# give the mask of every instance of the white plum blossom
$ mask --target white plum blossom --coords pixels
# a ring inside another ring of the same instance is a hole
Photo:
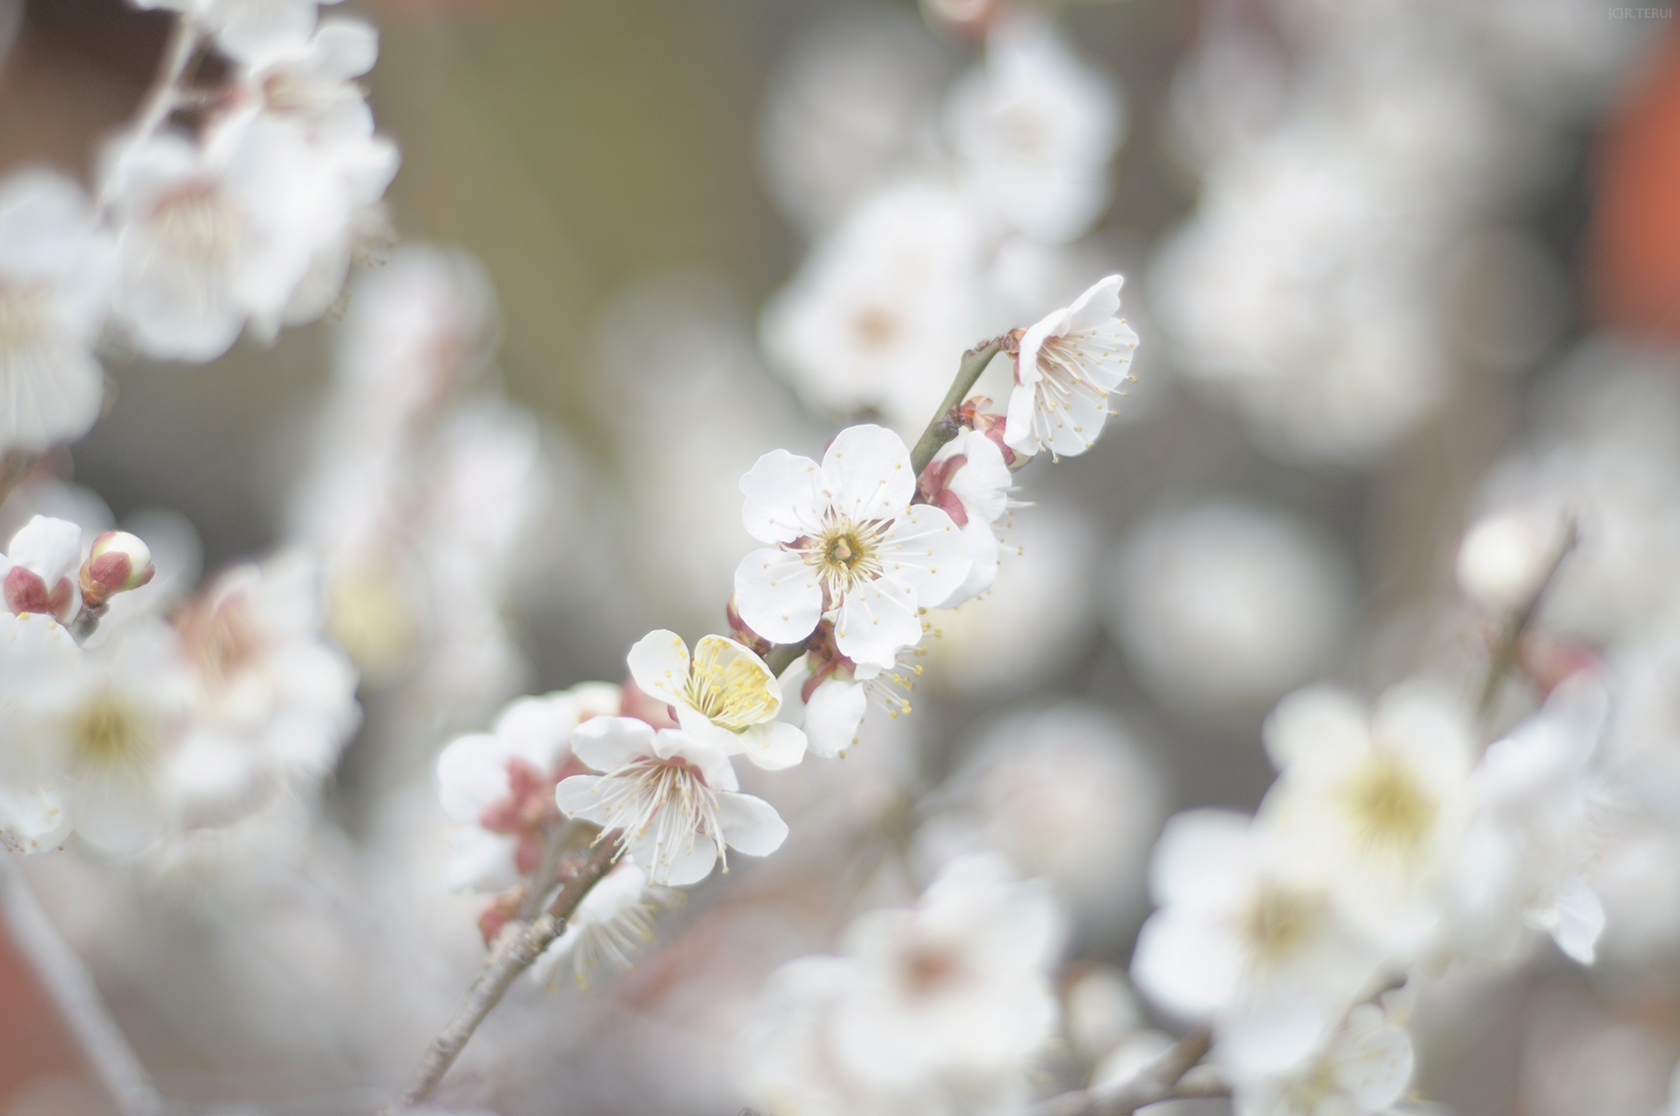
[[[1265,724],[1266,751],[1281,774],[1262,804],[1261,819],[1278,837],[1295,872],[1330,889],[1343,913],[1357,927],[1405,961],[1430,945],[1442,929],[1445,879],[1460,849],[1471,806],[1470,774],[1473,746],[1470,726],[1454,701],[1425,682],[1399,684],[1383,694],[1370,712],[1353,697],[1328,687],[1313,687],[1285,697]]]
[[[812,753],[829,759],[840,755],[857,742],[861,724],[872,702],[895,718],[912,710],[906,694],[914,688],[915,677],[921,674],[922,666],[905,662],[925,650],[919,647],[902,650],[891,666],[853,662],[835,647],[833,623],[824,619],[807,643],[807,650],[791,663],[780,678],[783,700],[779,716],[788,723],[802,727]]]
[[[936,607],[953,608],[991,588],[997,573],[999,544],[994,525],[1007,513],[1013,480],[1002,450],[986,432],[971,429],[943,446],[918,481],[924,501],[946,512],[960,530],[971,560],[968,576]]]
[[[875,425],[862,425],[841,431],[820,464],[781,449],[764,455],[740,483],[746,498],[742,516],[749,534],[770,546],[747,554],[735,572],[735,600],[740,616],[757,634],[777,642],[794,642],[809,636],[825,613],[832,613],[838,650],[853,661],[889,667],[900,649],[919,643],[923,631],[917,610],[943,602],[967,577],[971,562],[961,535],[945,511],[925,505],[911,506],[916,484],[908,450],[896,434]]]
[[[1324,883],[1291,876],[1287,853],[1247,816],[1216,810],[1194,810],[1177,815],[1168,823],[1151,863],[1151,888],[1161,907],[1142,928],[1131,971],[1139,988],[1173,1014],[1214,1023],[1219,1058],[1235,1076],[1246,1077],[1296,1066],[1318,1049],[1377,971],[1382,955],[1345,923]]]
[[[133,0],[137,7],[177,11],[207,33],[214,35],[218,48],[234,58],[246,61],[259,60],[276,51],[282,51],[308,38],[316,23],[318,5],[336,3],[340,0]]]
[[[1108,166],[1125,130],[1125,106],[1117,90],[1102,73],[1080,62],[1048,19],[1018,15],[999,19],[989,34],[984,64],[952,89],[946,107],[946,123],[964,185],[982,206],[1008,224],[1039,241],[1066,242],[1085,233],[1108,202]]]
[[[119,137],[107,159],[105,188],[118,224],[118,269],[112,304],[113,317],[148,355],[164,359],[209,360],[226,351],[249,321],[261,328],[277,323],[320,250],[347,237],[353,201],[342,177],[327,172],[320,155],[296,128],[262,113],[243,113],[221,123],[200,144],[166,131],[140,141]]]
[[[80,526],[67,520],[36,515],[10,539],[6,553],[0,555],[0,588],[6,609],[13,614],[37,613],[50,616],[60,623],[69,623],[80,610],[82,601],[78,573],[82,563]]]
[[[538,958],[529,972],[533,982],[552,987],[562,966],[569,960],[575,982],[585,987],[589,972],[605,960],[620,969],[629,969],[637,952],[653,938],[653,915],[662,897],[650,886],[645,871],[629,861],[621,861],[588,892],[568,920],[564,932]]]
[[[492,891],[513,885],[537,870],[551,825],[558,820],[553,790],[567,775],[584,773],[585,767],[571,756],[570,737],[575,727],[592,717],[618,715],[622,703],[619,687],[605,683],[587,683],[544,696],[519,698],[502,710],[490,732],[458,736],[437,756],[436,773],[440,801],[446,814],[459,825],[444,878],[450,890]]]
[[[1364,1002],[1354,1007],[1330,1038],[1322,1051],[1308,1064],[1292,1072],[1236,1083],[1235,1110],[1238,1116],[1373,1116],[1394,1111],[1410,1082],[1415,1062],[1410,1034],[1387,1006]]]
[[[0,182],[0,455],[12,451],[34,453],[84,434],[97,418],[104,398],[104,373],[93,353],[104,323],[111,282],[112,252],[107,238],[97,230],[86,195],[75,182],[46,170],[25,170]]]
[[[846,414],[872,408],[881,411],[896,426],[917,430],[932,417],[960,357],[977,335],[978,234],[959,197],[940,187],[914,183],[888,188],[861,205],[812,252],[800,271],[765,308],[761,329],[763,346],[771,364],[782,371],[809,403]]]
[[[1609,790],[1593,765],[1609,702],[1601,680],[1584,671],[1568,678],[1551,692],[1543,708],[1490,746],[1470,778],[1475,812],[1454,868],[1455,896],[1461,931],[1472,937],[1460,947],[1509,947],[1524,927],[1547,932],[1566,955],[1583,964],[1591,964],[1606,921],[1605,907],[1587,880],[1596,857],[1595,841],[1608,814]]]
[[[15,616],[0,610],[0,740],[6,743],[0,750],[0,844],[13,851],[35,853],[59,847],[69,831],[71,816],[64,806],[62,772],[39,736],[45,726],[40,722],[70,701],[81,667],[81,652],[67,630],[45,613],[26,613]]]
[[[1026,1069],[1052,1036],[1058,1011],[1048,978],[1063,936],[1061,916],[1043,881],[1020,882],[997,856],[971,856],[949,864],[913,907],[872,911],[856,920],[844,935],[844,957],[802,957],[772,974],[756,1022],[743,1032],[738,1074],[750,1097],[768,1115],[859,1113],[879,1116],[1007,1110],[1025,1100]]]
[[[1047,449],[1057,456],[1082,455],[1096,441],[1110,412],[1107,398],[1127,380],[1138,337],[1119,315],[1122,276],[1111,274],[1084,292],[1068,307],[1054,311],[1026,330],[1019,341],[1015,381],[1008,405],[1005,444],[1026,457]]]
[[[1522,607],[1540,587],[1564,537],[1564,525],[1523,510],[1508,510],[1489,514],[1473,523],[1461,540],[1455,562],[1456,583],[1473,603],[1501,614]]]
[[[743,754],[755,764],[771,771],[791,766],[802,760],[806,746],[805,735],[796,726],[776,718],[782,704],[781,686],[769,666],[747,647],[723,636],[709,635],[698,640],[692,658],[682,638],[667,630],[655,630],[634,644],[627,661],[635,684],[645,693],[668,704],[682,729],[729,755]]]
[[[738,782],[727,757],[719,748],[681,729],[655,729],[645,721],[607,715],[587,721],[572,732],[572,748],[578,759],[603,775],[575,775],[560,781],[554,797],[562,813],[602,826],[604,837],[618,831],[617,842],[655,884],[684,885],[700,882],[731,849],[753,856],[766,856],[778,849],[788,835],[787,825],[765,800],[738,792]]]
[[[286,552],[258,565],[239,565],[222,573],[180,613],[177,625],[194,684],[191,725],[170,767],[185,820],[188,824],[243,815],[282,790],[311,791],[334,766],[340,749],[361,720],[355,697],[357,674],[345,654],[323,637],[327,599],[317,563],[303,552]]]

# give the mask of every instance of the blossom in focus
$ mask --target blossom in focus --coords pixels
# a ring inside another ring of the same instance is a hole
[[[1445,879],[1458,854],[1470,811],[1471,728],[1456,703],[1427,684],[1418,682],[1393,686],[1369,711],[1353,697],[1328,687],[1309,687],[1284,699],[1266,722],[1263,742],[1280,774],[1260,808],[1262,821],[1279,839],[1294,874],[1328,888],[1349,921],[1404,960],[1430,945],[1442,929]]]
[[[112,255],[107,239],[97,231],[87,199],[77,184],[53,172],[29,169],[0,182],[0,456],[12,450],[33,453],[84,434],[97,418],[104,398],[104,373],[92,351],[103,328],[110,288]]]
[[[265,115],[247,113],[225,120],[198,145],[170,131],[139,141],[121,136],[108,154],[103,178],[119,228],[117,277],[112,300],[112,316],[147,354],[161,359],[210,360],[227,350],[248,322],[277,324],[320,248],[348,236],[352,202],[345,182],[325,169],[319,155],[295,128]]]
[[[1371,1116],[1390,1112],[1405,1092],[1413,1073],[1414,1057],[1410,1035],[1385,1007],[1370,1002],[1356,1005],[1311,1062],[1292,1072],[1236,1083],[1235,1109],[1238,1116]]]
[[[946,512],[961,532],[971,560],[968,576],[936,607],[953,608],[992,587],[997,571],[999,544],[993,525],[1007,513],[1013,481],[1002,450],[984,431],[971,430],[947,443],[924,471],[918,483],[925,502]]]
[[[585,683],[565,691],[515,700],[499,716],[490,732],[459,736],[439,753],[436,768],[439,797],[446,814],[461,827],[455,837],[444,881],[451,890],[489,891],[509,886],[537,870],[551,826],[558,820],[553,790],[566,775],[583,773],[583,764],[572,758],[570,740],[573,728],[593,717],[618,715],[621,702],[619,687],[604,683]]]
[[[1017,1105],[1025,1099],[1025,1070],[1051,1037],[1058,1013],[1048,976],[1061,944],[1062,919],[1048,888],[1040,881],[1019,882],[1000,857],[964,856],[947,867],[912,908],[873,911],[858,918],[846,932],[843,957],[802,957],[771,976],[758,1021],[743,1033],[738,1075],[753,1101],[767,1113],[957,1113]]]
[[[800,270],[765,308],[760,333],[769,362],[784,373],[807,402],[847,415],[871,408],[883,412],[896,427],[919,430],[932,416],[957,366],[958,358],[976,337],[978,234],[960,199],[941,187],[914,183],[888,188],[862,204],[813,251]]]
[[[33,853],[58,847],[68,833],[71,817],[64,807],[62,773],[40,735],[48,726],[42,723],[70,701],[81,669],[81,652],[67,630],[45,613],[0,614],[0,740],[6,743],[0,750],[0,843],[10,850]]]
[[[1151,888],[1160,907],[1140,932],[1131,970],[1138,987],[1170,1012],[1189,1018],[1214,1021],[1219,1058],[1237,1076],[1248,1077],[1297,1065],[1317,1050],[1376,971],[1382,955],[1345,923],[1324,883],[1292,877],[1288,857],[1252,819],[1224,811],[1203,809],[1179,814],[1168,823],[1151,863]]]
[[[50,616],[62,623],[68,623],[81,609],[81,599],[78,572],[81,565],[81,527],[69,521],[36,515],[12,537],[5,554],[0,554],[0,586],[5,607],[15,615],[34,613]]]
[[[191,724],[170,767],[187,824],[224,820],[250,812],[270,796],[285,789],[313,789],[335,766],[340,749],[361,721],[356,698],[357,674],[345,654],[324,638],[326,598],[318,563],[303,553],[291,551],[257,565],[240,565],[222,573],[178,615],[177,626],[193,682]]]
[[[740,483],[746,498],[742,516],[750,535],[773,546],[748,553],[735,572],[735,600],[740,616],[759,635],[778,642],[794,642],[809,636],[824,613],[833,613],[837,649],[854,662],[890,667],[899,649],[917,644],[923,631],[917,610],[943,602],[967,577],[971,562],[961,535],[946,512],[926,505],[910,506],[916,483],[908,450],[896,434],[875,425],[844,429],[829,447],[821,465],[781,449],[762,456]]]
[[[904,661],[920,654],[922,647],[903,649],[890,667],[853,661],[840,652],[835,643],[833,622],[824,619],[818,625],[815,634],[806,641],[806,651],[791,663],[780,678],[783,697],[780,718],[804,729],[812,753],[829,759],[842,754],[858,740],[859,729],[872,701],[895,718],[912,710],[907,694],[923,668]]]
[[[1038,241],[1065,242],[1085,233],[1108,203],[1108,165],[1125,131],[1125,109],[1119,93],[1101,72],[1081,63],[1048,20],[1027,15],[1000,19],[990,31],[984,65],[954,86],[947,100],[945,120],[964,186],[981,205],[1008,224]]]
[[[695,884],[709,875],[715,862],[726,862],[726,849],[764,857],[778,849],[788,835],[787,825],[765,800],[738,792],[738,781],[726,755],[717,747],[681,729],[655,729],[644,721],[608,715],[585,722],[572,732],[572,748],[578,759],[603,775],[575,775],[560,781],[554,797],[562,813],[599,825],[605,834],[619,830],[618,842],[654,884]]]
[[[156,572],[151,560],[151,551],[143,540],[128,532],[104,531],[94,539],[88,557],[78,573],[78,583],[85,604],[90,607],[99,605],[115,594],[132,591],[150,583]]]
[[[621,861],[588,892],[567,921],[565,931],[538,958],[530,970],[531,979],[540,985],[552,987],[561,968],[570,960],[573,978],[581,986],[586,985],[588,973],[605,960],[621,970],[630,968],[638,951],[654,938],[652,918],[660,897],[651,892],[645,871],[629,861]]]
[[[673,632],[656,629],[632,647],[628,659],[631,675],[642,692],[669,704],[683,730],[728,754],[742,754],[760,767],[772,770],[793,766],[802,759],[806,746],[805,735],[796,726],[776,718],[782,703],[781,686],[765,662],[744,645],[722,636],[708,635],[698,641],[692,658],[684,641]]]
[[[1053,312],[1028,329],[1020,339],[1016,362],[1016,384],[1009,398],[1005,439],[1007,446],[1028,457],[1048,448],[1055,456],[1083,454],[1096,441],[1110,412],[1106,399],[1126,381],[1138,335],[1118,316],[1122,278],[1114,274],[1098,282],[1067,307]]]

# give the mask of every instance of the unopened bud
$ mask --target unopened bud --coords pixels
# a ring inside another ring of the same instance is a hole
[[[139,588],[150,581],[155,573],[149,548],[139,537],[125,532],[107,531],[95,538],[89,559],[82,565],[79,577],[84,602],[90,606],[97,606],[114,594]]]

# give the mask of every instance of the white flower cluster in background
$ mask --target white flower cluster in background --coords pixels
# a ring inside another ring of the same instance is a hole
[[[398,166],[395,146],[374,132],[372,115],[354,79],[371,69],[377,54],[377,34],[364,22],[339,16],[317,21],[315,2],[271,4],[256,0],[144,4],[181,11],[163,84],[148,97],[132,127],[112,139],[101,156],[91,200],[80,185],[52,171],[22,170],[0,185],[0,453],[34,453],[83,435],[100,414],[105,379],[95,351],[106,334],[157,360],[209,361],[225,352],[244,330],[270,341],[281,327],[318,319],[337,298],[360,242],[383,223],[379,203]],[[228,80],[215,89],[186,88],[186,72],[211,45],[230,61]]]
[[[0,612],[0,719],[6,744],[4,772],[0,772],[0,833],[8,846],[27,853],[51,850],[74,838],[103,853],[130,856],[167,836],[247,818],[283,797],[310,797],[336,763],[339,750],[359,722],[355,673],[342,653],[323,639],[324,598],[317,568],[302,555],[282,555],[262,565],[230,569],[186,601],[150,595],[142,607],[107,613],[109,599],[139,589],[152,579],[151,550],[134,535],[112,531],[87,540],[76,523],[37,515],[12,538],[3,557],[5,606]]]
[[[1533,363],[1555,336],[1562,284],[1542,245],[1499,224],[1498,207],[1533,181],[1556,131],[1602,90],[1627,52],[1629,30],[1588,0],[1562,0],[1547,19],[1529,19],[1501,3],[1334,6],[1303,0],[1250,11],[1237,4],[1214,4],[1198,52],[1180,75],[1174,106],[1180,144],[1204,182],[1197,212],[1161,249],[1150,272],[1151,299],[1185,373],[1239,409],[1260,445],[1286,458],[1370,465],[1445,399],[1464,365],[1504,373]]]
[[[761,333],[767,358],[811,406],[846,416],[875,411],[902,435],[913,435],[935,409],[959,354],[978,338],[1019,323],[1013,320],[1076,293],[1078,276],[1102,265],[1074,244],[1092,229],[1108,205],[1111,161],[1125,133],[1124,98],[1107,76],[1080,59],[1055,25],[1042,15],[1020,9],[998,19],[990,29],[984,61],[947,90],[942,109],[932,97],[942,73],[935,49],[913,50],[914,31],[881,14],[821,27],[791,60],[763,138],[772,187],[785,208],[818,232],[808,259],[764,311]],[[1073,421],[1040,430],[1040,441],[1065,455],[1083,449],[1073,428],[1122,377],[1099,377],[1099,394],[1072,392]],[[839,105],[884,103],[893,109],[865,124]],[[893,73],[883,73],[881,39],[893,39],[903,57]],[[1059,391],[1052,365],[1040,376],[1029,359],[1025,381]],[[1106,343],[1124,352],[1134,339],[1121,324]],[[838,168],[832,150],[871,152]],[[1095,317],[1112,317],[1112,306],[1098,305]],[[1016,422],[1016,438],[1028,439],[1025,422]],[[875,132],[890,119],[892,132]]]

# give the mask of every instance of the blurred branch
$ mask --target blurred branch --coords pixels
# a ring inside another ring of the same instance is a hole
[[[485,963],[461,1007],[432,1042],[396,1108],[412,1107],[429,1099],[476,1030],[512,984],[563,932],[567,920],[592,887],[605,875],[617,858],[619,847],[614,834],[602,834],[590,859],[572,872],[547,910],[530,924],[510,923]]]
[[[918,478],[941,448],[955,437],[961,428],[953,414],[966,398],[982,373],[994,357],[1005,348],[1005,338],[997,338],[965,353],[961,360],[957,374],[938,411],[911,451],[913,474]]]
[[[88,970],[58,932],[37,899],[12,855],[0,852],[0,902],[13,941],[28,960],[103,1085],[117,1103],[121,1116],[156,1116],[168,1106],[105,1005]]]
[[[1067,1093],[1044,1102],[1031,1110],[1031,1116],[1130,1116],[1141,1108],[1168,1100],[1230,1095],[1228,1087],[1218,1080],[1191,1074],[1200,1064],[1211,1047],[1211,1031],[1204,1026],[1192,1031],[1118,1088]]]
[[[1579,541],[1579,530],[1573,518],[1564,519],[1563,532],[1545,573],[1523,604],[1512,613],[1494,650],[1477,704],[1478,714],[1484,719],[1491,713],[1502,684],[1514,665],[1523,639],[1532,625],[1539,610],[1564,561]]]
[[[185,12],[176,16],[160,59],[158,71],[136,111],[130,139],[136,143],[150,137],[180,104],[182,81],[191,62],[202,43],[201,33],[192,19]],[[102,194],[98,205],[102,211],[110,204],[110,198]]]

